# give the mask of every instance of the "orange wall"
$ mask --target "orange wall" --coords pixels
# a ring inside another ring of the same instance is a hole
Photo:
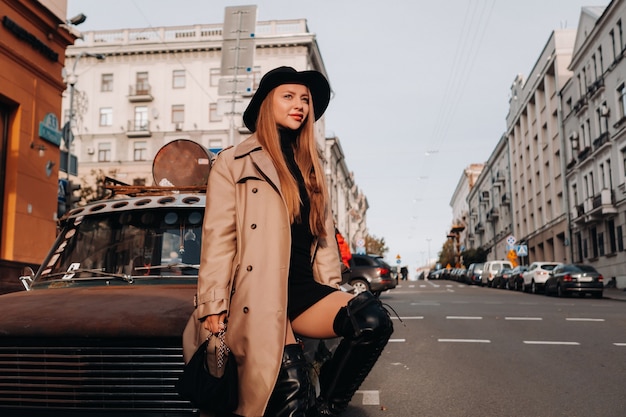
[[[38,41],[59,55],[56,61],[51,60],[30,44],[19,38],[0,22],[0,101],[12,108],[9,123],[8,142],[6,152],[6,171],[3,176],[5,191],[3,198],[2,240],[0,259],[20,262],[41,263],[56,234],[57,187],[60,152],[59,147],[38,137],[39,124],[49,112],[55,114],[62,126],[61,97],[66,87],[61,76],[65,55],[65,47],[74,41],[66,30],[58,27],[61,22],[55,15],[36,2],[25,0],[3,0],[0,4],[0,19],[8,17]],[[48,163],[54,164],[50,175],[45,174]],[[38,146],[45,145],[44,155],[39,157]],[[31,148],[31,143],[35,145],[35,149]]]

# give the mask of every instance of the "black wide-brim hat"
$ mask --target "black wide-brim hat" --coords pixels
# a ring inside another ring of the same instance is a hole
[[[299,84],[307,86],[310,91],[314,108],[315,121],[317,121],[324,113],[329,104],[331,91],[329,83],[323,74],[317,71],[297,71],[291,67],[283,66],[274,69],[266,73],[262,78],[260,82],[259,87],[253,96],[243,115],[243,120],[246,127],[252,132],[256,132],[256,124],[261,105],[269,92],[280,85],[287,84]]]

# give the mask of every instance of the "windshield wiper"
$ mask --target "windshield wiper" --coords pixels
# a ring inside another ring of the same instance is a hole
[[[106,277],[116,278],[132,284],[134,282],[134,278],[128,274],[123,274],[113,273],[107,272],[102,269],[77,268],[63,272],[60,272],[48,274],[41,276],[47,278],[59,276],[63,276],[62,279],[65,280],[89,280],[94,279],[99,277],[74,278],[74,275],[78,273],[90,273],[99,274]]]

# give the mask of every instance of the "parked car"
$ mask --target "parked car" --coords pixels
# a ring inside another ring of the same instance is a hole
[[[497,272],[492,281],[492,287],[494,288],[498,288],[503,289],[507,287],[508,281],[512,273],[512,269],[510,268],[502,268],[501,270]]]
[[[562,263],[554,262],[536,261],[536,262],[531,263],[527,271],[523,273],[523,291],[529,291],[535,294],[539,293],[544,290],[544,285],[549,276],[550,272],[557,266]]]
[[[359,254],[353,254],[352,258],[350,262],[351,269],[349,283],[354,289],[355,294],[365,291],[371,291],[374,295],[378,296],[384,291],[395,288],[397,283],[396,279],[391,274],[392,267],[384,261],[382,257]]]
[[[487,261],[484,265],[483,270],[481,274],[481,285],[491,287],[493,279],[499,271],[504,268],[513,269],[511,262],[504,260],[495,260],[493,261]]]
[[[466,274],[466,282],[471,285],[480,285],[481,283],[480,279],[483,269],[484,263],[473,263],[469,265]]]
[[[507,287],[509,290],[522,291],[523,285],[523,273],[528,270],[528,266],[522,265],[518,265],[512,270],[508,280]]]
[[[603,277],[593,266],[584,264],[562,264],[555,267],[551,272],[549,277],[545,283],[545,291],[546,295],[555,294],[560,297],[572,294],[576,294],[583,296],[590,294],[596,298],[602,298],[604,285],[603,282]]]

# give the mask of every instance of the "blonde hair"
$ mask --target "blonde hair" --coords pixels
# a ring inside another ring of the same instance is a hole
[[[294,152],[295,160],[303,176],[311,207],[308,221],[313,235],[320,237],[326,237],[325,225],[327,194],[326,185],[321,160],[321,153],[317,146],[314,131],[314,115],[313,104],[311,99],[309,113],[301,128],[294,145]],[[275,90],[274,88],[262,102],[257,121],[256,135],[261,145],[269,155],[277,171],[281,185],[281,190],[286,203],[291,222],[301,219],[300,207],[301,201],[297,182],[289,170],[281,149],[279,134],[273,110],[272,100]]]

